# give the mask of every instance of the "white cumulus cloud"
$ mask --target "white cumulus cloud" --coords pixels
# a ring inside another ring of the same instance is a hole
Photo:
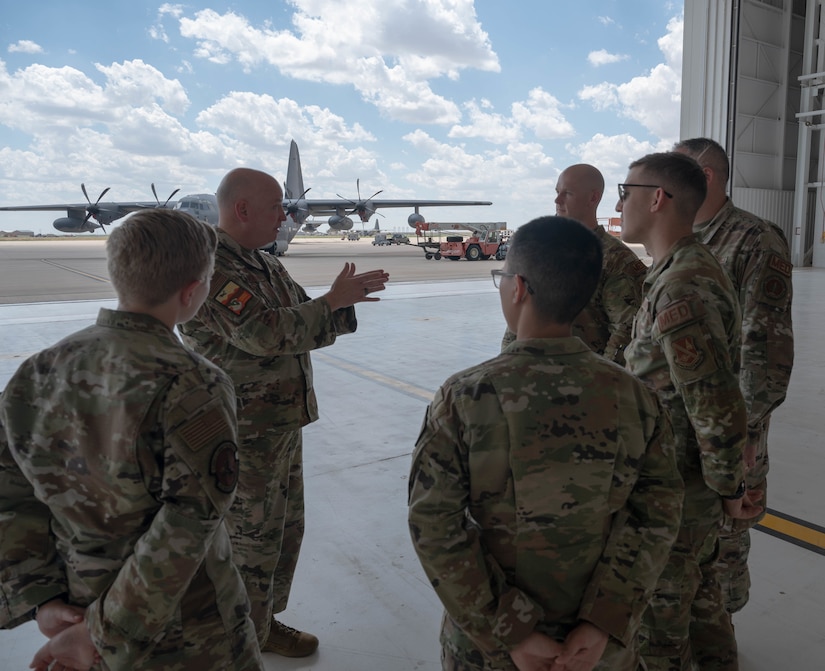
[[[487,34],[481,29],[471,0],[409,3],[405,0],[353,0],[347,4],[328,0],[295,0],[291,26],[255,25],[242,15],[229,11],[221,14],[209,8],[180,18],[180,34],[196,42],[194,55],[221,65],[235,61],[248,71],[263,64],[276,67],[285,75],[300,79],[353,87],[368,101],[389,117],[415,123],[455,124],[462,116],[456,104],[431,90],[429,80],[442,77],[455,79],[462,70],[470,68],[498,72],[500,67]]]
[[[590,52],[587,57],[590,64],[596,67],[622,61],[628,59],[628,56],[624,54],[613,54],[604,49]]]
[[[597,110],[615,109],[623,116],[636,120],[654,135],[671,143],[678,138],[681,101],[681,80],[683,17],[679,16],[669,20],[666,34],[657,41],[666,62],[657,65],[646,74],[619,84],[607,82],[583,87],[578,94],[580,99],[589,103]]]
[[[15,43],[8,45],[8,53],[25,53],[32,54],[43,53],[42,47],[38,44],[29,40],[20,40]]]

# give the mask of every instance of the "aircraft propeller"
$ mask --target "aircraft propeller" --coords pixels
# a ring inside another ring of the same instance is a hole
[[[103,197],[110,189],[110,187],[105,188],[100,194],[93,205],[89,197],[84,183],[81,183],[81,189],[89,205],[86,209],[86,215],[83,222],[85,225],[91,217],[96,215],[100,212],[100,208],[97,207]],[[101,229],[103,226],[102,221],[101,223]]]
[[[180,191],[180,188],[174,190],[167,198],[162,206],[157,195],[154,183],[151,183],[151,189],[159,207],[164,208],[168,205],[169,201],[174,197],[176,193]]]
[[[292,217],[295,222],[300,224],[308,216],[309,212],[305,205],[301,208],[301,201],[303,201],[307,193],[312,188],[310,187],[305,189],[298,198],[293,200],[290,192],[288,188],[286,190],[286,198],[292,201],[285,209],[285,214]]]
[[[350,203],[355,207],[348,214],[348,216],[356,213],[357,212],[364,222],[364,214],[368,211],[367,204],[373,198],[383,192],[383,189],[379,190],[363,201],[360,194],[360,177],[356,182],[358,201],[356,202],[339,194],[336,194],[338,197]],[[385,216],[379,213],[375,210],[373,210],[369,214],[370,217],[373,212],[381,216]]]

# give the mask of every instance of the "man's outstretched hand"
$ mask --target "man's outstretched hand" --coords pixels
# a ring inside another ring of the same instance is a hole
[[[360,302],[371,302],[381,300],[377,297],[371,295],[376,292],[384,290],[386,283],[389,279],[389,274],[382,270],[374,270],[359,274],[355,273],[355,263],[346,262],[342,271],[335,279],[328,293],[324,296],[333,311],[351,306]]]

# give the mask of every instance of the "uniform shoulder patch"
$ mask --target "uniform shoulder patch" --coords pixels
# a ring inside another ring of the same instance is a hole
[[[252,298],[252,293],[248,290],[240,286],[232,280],[227,280],[214,295],[214,299],[219,303],[237,315],[241,315],[246,306]]]
[[[688,370],[695,370],[700,366],[704,359],[704,353],[698,348],[693,335],[687,335],[671,341],[671,345],[674,363],[681,368]]]
[[[222,415],[218,413],[204,413],[200,418],[189,422],[179,429],[179,434],[191,451],[196,452],[214,440],[214,437],[216,433],[225,429],[225,421]]]
[[[668,305],[658,313],[656,320],[656,324],[660,333],[666,333],[682,325],[692,322],[699,316],[695,311],[689,300],[685,299],[681,299]]]
[[[781,301],[788,292],[787,282],[782,278],[775,275],[765,279],[762,285],[762,291],[764,296],[771,301],[776,302]]]
[[[705,378],[717,371],[719,367],[716,359],[706,340],[703,328],[697,323],[675,333],[675,337],[666,337],[661,344],[670,363],[670,374],[673,381],[678,384],[688,384]]]
[[[648,270],[648,266],[640,259],[636,259],[629,267],[629,271],[633,276],[637,276],[642,274],[646,274]]]
[[[235,491],[238,482],[239,474],[239,459],[237,447],[233,442],[225,441],[216,447],[212,455],[210,465],[210,472],[215,478],[216,486],[219,491],[229,494]]]
[[[787,277],[791,277],[793,268],[792,264],[776,254],[771,254],[768,260],[768,267],[773,270]]]

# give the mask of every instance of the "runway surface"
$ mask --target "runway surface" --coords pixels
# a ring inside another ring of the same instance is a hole
[[[380,302],[358,305],[359,330],[312,354],[321,418],[304,430],[307,531],[290,603],[283,620],[317,634],[321,640],[320,652],[303,661],[266,656],[267,668],[330,671],[434,671],[439,668],[437,635],[441,608],[413,554],[406,526],[406,489],[410,455],[426,406],[436,388],[449,374],[496,355],[504,328],[498,297],[488,272],[502,265],[501,261],[426,261],[420,249],[407,247],[374,247],[367,242],[314,239],[293,244],[283,262],[313,297],[323,293],[346,260],[354,261],[359,270],[384,267],[392,279]],[[823,473],[821,403],[825,395],[825,365],[817,335],[825,326],[820,296],[825,292],[825,270],[794,270],[794,313],[797,353],[788,399],[774,415],[771,430],[770,519],[775,528],[753,534],[751,603],[735,619],[742,671],[820,670],[825,656],[825,540],[825,499],[820,492]],[[25,356],[92,322],[100,306],[115,306],[107,276],[101,239],[58,242],[0,242],[0,389]],[[0,634],[0,670],[23,671],[43,641],[35,627],[30,624]]]
[[[0,304],[114,298],[114,293],[108,281],[105,252],[105,240],[101,238],[74,238],[69,240],[0,241]],[[296,238],[290,245],[287,254],[280,258],[292,275],[303,286],[329,286],[346,261],[355,262],[358,272],[382,267],[390,272],[391,282],[468,280],[489,277],[490,268],[500,268],[503,262],[493,260],[472,262],[465,260],[426,260],[422,249],[414,245],[373,246],[368,237],[357,241],[346,241],[335,238]]]

